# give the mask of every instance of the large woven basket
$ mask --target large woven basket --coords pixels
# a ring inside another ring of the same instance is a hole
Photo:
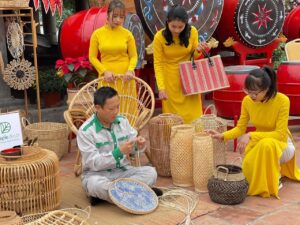
[[[193,178],[195,189],[198,192],[207,192],[207,186],[208,180],[213,174],[213,145],[211,136],[209,134],[202,132],[204,133],[199,133],[194,135],[193,138]]]
[[[17,7],[28,7],[29,5],[29,0],[0,0],[0,7],[6,8]]]
[[[183,124],[183,120],[180,116],[173,114],[167,113],[165,114],[161,114],[157,116],[150,119],[149,124],[150,149],[151,155],[151,161],[153,165],[156,169],[158,174],[161,176],[171,176],[170,161],[170,146],[171,126]]]
[[[222,133],[227,130],[227,124],[225,120],[216,116],[216,111],[214,107],[214,105],[209,105],[211,106],[207,107],[203,115],[192,123],[195,127],[195,131],[197,132],[201,132],[204,130],[210,129],[215,130],[221,133]],[[215,167],[220,164],[225,164],[226,162],[226,142],[217,139],[213,139],[213,151],[214,167]],[[213,113],[214,114],[206,114],[207,109],[212,109]]]
[[[170,161],[171,173],[174,185],[184,187],[188,187],[193,185],[193,163],[192,140],[194,132],[194,127],[191,125],[176,125],[171,128],[170,154]]]
[[[50,150],[56,153],[59,159],[67,152],[68,148],[68,138],[69,132],[67,124],[63,123],[45,122],[39,122],[41,123],[36,123],[25,125],[27,124],[23,124],[24,128],[25,126],[24,133],[25,137],[28,137],[28,139],[33,139],[37,137],[37,142],[40,147]]]
[[[242,203],[246,197],[248,189],[248,183],[243,175],[241,167],[234,165],[229,164],[225,165],[220,165],[215,169],[214,174],[208,181],[208,189],[211,200],[217,203],[228,205],[232,205]]]
[[[0,211],[0,225],[22,225],[24,224],[22,220],[16,213],[17,212],[11,211]]]
[[[55,209],[59,207],[61,200],[61,191],[59,171],[59,162],[55,153],[36,146],[32,146],[28,147],[23,147],[23,156],[0,156],[0,210],[10,210],[15,211],[19,214],[35,213],[47,211]]]

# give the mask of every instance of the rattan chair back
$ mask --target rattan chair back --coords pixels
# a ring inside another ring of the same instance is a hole
[[[296,60],[300,60],[300,38],[293,40],[287,43],[286,42],[285,49],[285,50],[288,62],[289,61]]]
[[[154,112],[155,100],[153,92],[151,88],[146,82],[136,76],[130,81],[124,81],[122,75],[117,75],[114,82],[108,83],[101,77],[88,83],[79,90],[70,103],[68,110],[64,112],[64,117],[66,122],[74,133],[77,134],[79,126],[95,112],[94,101],[94,94],[98,88],[105,86],[110,86],[116,89],[120,98],[120,114],[127,117],[130,123],[135,129],[140,130],[148,123]],[[78,153],[74,170],[76,176],[81,175],[81,158],[79,150]]]

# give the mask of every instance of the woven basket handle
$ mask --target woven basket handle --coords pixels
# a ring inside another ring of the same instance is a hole
[[[219,169],[224,169],[226,171],[226,175],[224,179],[225,182],[227,179],[227,177],[229,173],[229,169],[223,166],[217,166],[216,171],[217,169],[217,180],[218,178]]]
[[[211,112],[213,112],[210,114],[217,115],[217,113],[216,108],[214,104],[211,104],[207,106],[203,114],[206,115],[209,108],[210,110],[211,108]]]

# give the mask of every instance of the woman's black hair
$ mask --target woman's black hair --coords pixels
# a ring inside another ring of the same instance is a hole
[[[111,87],[105,86],[106,87],[102,87],[97,90],[94,95],[94,105],[100,105],[102,108],[105,105],[106,101],[106,100],[118,95],[117,91]]]
[[[108,14],[113,11],[113,10],[117,8],[124,9],[125,12],[125,6],[123,2],[119,0],[113,0],[111,1],[110,2],[108,6],[107,13]]]
[[[173,5],[169,11],[168,10],[167,17],[166,26],[164,30],[163,31],[163,35],[165,38],[167,42],[166,45],[170,45],[174,42],[171,31],[170,30],[168,24],[169,22],[177,20],[182,22],[185,23],[185,27],[183,31],[180,33],[179,37],[180,41],[180,45],[183,45],[188,48],[189,42],[191,27],[188,23],[188,15],[186,11],[182,6],[178,5]]]
[[[266,102],[277,95],[277,79],[276,72],[272,68],[268,66],[264,66],[264,67],[250,71],[249,75],[247,76],[245,80],[244,87],[248,90],[268,90],[265,96],[264,102]]]

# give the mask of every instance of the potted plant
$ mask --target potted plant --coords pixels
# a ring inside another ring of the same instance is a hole
[[[43,97],[44,101],[46,107],[52,107],[56,106],[60,103],[62,94],[66,89],[66,82],[62,82],[60,78],[55,75],[56,73],[55,69],[51,68],[41,68],[39,71],[39,83],[40,91]]]

